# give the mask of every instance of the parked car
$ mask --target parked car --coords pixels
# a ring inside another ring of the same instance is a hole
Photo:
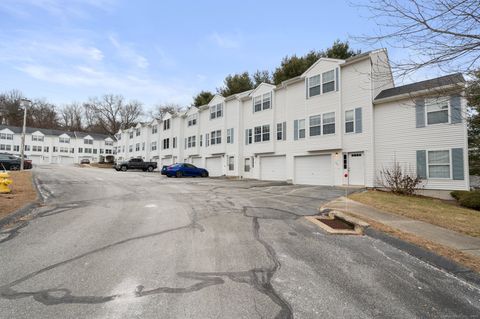
[[[82,159],[80,162],[80,164],[90,164],[90,160],[88,159]]]
[[[167,167],[165,174],[168,178],[173,176],[177,177],[190,176],[194,177],[199,176],[204,177],[208,177],[209,175],[208,171],[206,169],[200,168],[188,163],[178,163]]]
[[[136,158],[125,161],[116,164],[114,167],[117,171],[126,171],[129,169],[140,169],[144,171],[148,171],[151,172],[157,168],[157,163],[155,162],[146,162],[139,158]]]
[[[168,165],[163,165],[161,169],[161,175],[166,175],[166,170],[167,172]]]
[[[3,153],[1,153],[0,156],[0,169],[13,170],[19,170],[21,166],[21,158],[15,155]],[[24,158],[24,169],[31,169],[32,167],[32,161],[30,160],[25,160]]]

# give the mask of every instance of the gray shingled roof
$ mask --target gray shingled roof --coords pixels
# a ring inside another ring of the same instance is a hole
[[[392,88],[386,89],[380,92],[375,98],[375,100],[378,100],[404,94],[414,93],[419,91],[432,89],[448,85],[453,85],[461,83],[465,83],[465,79],[461,73],[453,74],[432,79],[424,81],[409,84]]]
[[[48,136],[59,136],[63,134],[66,134],[71,137],[77,137],[82,138],[88,135],[90,135],[93,139],[98,140],[103,140],[110,136],[102,134],[94,133],[90,133],[75,131],[74,132],[61,130],[49,129],[26,127],[26,133],[31,134],[37,131],[39,131]],[[17,134],[22,134],[22,127],[13,126],[7,125],[0,125],[0,131],[6,128]]]

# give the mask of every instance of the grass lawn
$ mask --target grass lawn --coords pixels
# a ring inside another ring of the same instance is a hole
[[[354,200],[376,208],[382,210],[414,219],[423,221],[475,237],[480,237],[480,211],[473,210],[457,206],[442,200],[418,196],[403,196],[381,191],[368,191],[366,192],[353,194],[348,197]]]
[[[12,177],[13,182],[10,186],[13,191],[9,194],[0,194],[0,218],[4,217],[9,214],[13,212],[27,204],[36,200],[37,194],[32,182],[32,175],[31,171],[26,170],[24,171],[17,171],[9,172],[11,179]]]

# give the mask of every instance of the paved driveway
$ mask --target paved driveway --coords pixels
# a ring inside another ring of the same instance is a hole
[[[322,203],[343,194],[341,189],[321,187],[304,187],[256,181],[231,181],[220,179],[167,179],[156,173],[130,172],[123,173],[109,170],[53,166],[46,166],[35,169],[47,204],[34,210],[35,217],[11,230],[0,233],[0,317],[5,318],[330,318],[407,318],[476,317],[480,312],[480,289],[428,265],[380,241],[364,236],[335,236],[326,234],[301,216],[314,214]]]

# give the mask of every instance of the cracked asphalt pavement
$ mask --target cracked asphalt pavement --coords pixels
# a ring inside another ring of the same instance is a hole
[[[34,208],[26,218],[9,228],[0,230],[0,318],[373,318],[480,318],[480,288],[433,267],[379,240],[364,236],[329,235],[302,217],[306,215],[316,215],[321,204],[344,194],[344,190],[338,188],[301,186],[261,181],[240,181],[192,178],[168,179],[157,173],[121,172],[105,169],[52,166],[36,167],[39,186],[46,202]]]

